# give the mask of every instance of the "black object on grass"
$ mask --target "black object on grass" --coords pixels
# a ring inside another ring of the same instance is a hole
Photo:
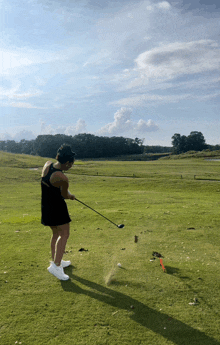
[[[152,254],[155,258],[156,257],[163,258],[163,256],[159,253],[154,251]]]

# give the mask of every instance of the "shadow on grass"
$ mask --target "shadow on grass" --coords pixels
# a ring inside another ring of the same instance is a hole
[[[166,265],[165,269],[166,267],[166,273],[171,275],[175,274],[179,274],[180,272],[181,271],[177,268],[169,266]]]
[[[179,268],[168,266],[166,264],[166,273],[170,275],[175,275],[179,278],[184,281],[190,280],[192,279],[187,276],[181,276],[181,272]]]
[[[131,310],[131,306],[134,306],[133,315],[132,313],[129,317],[139,324],[173,342],[177,345],[189,344],[192,345],[220,345],[218,341],[208,336],[203,332],[193,328],[186,324],[168,315],[155,310],[132,298],[126,295],[80,277],[68,272],[69,276],[75,281],[93,290],[91,291],[80,287],[71,280],[65,282],[61,281],[61,283],[63,290],[77,294],[83,294],[103,303],[105,303],[117,308],[124,310]]]

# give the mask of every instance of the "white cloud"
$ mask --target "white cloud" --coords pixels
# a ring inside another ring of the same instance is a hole
[[[43,91],[40,90],[33,87],[32,86],[27,89],[26,89],[24,84],[15,77],[10,80],[6,80],[5,78],[1,78],[3,87],[0,87],[0,100],[4,101],[2,103],[1,101],[1,106],[21,108],[27,108],[32,109],[30,108],[47,109],[44,107],[39,107],[30,103],[24,102],[28,99],[34,98],[39,98],[43,95]]]
[[[79,119],[75,125],[70,126],[69,125],[66,129],[64,133],[64,134],[69,135],[75,136],[73,135],[80,133],[85,133],[86,131],[87,126],[85,121],[81,119]]]
[[[110,56],[110,52],[106,49],[102,49],[98,52],[96,52],[96,54],[89,57],[87,61],[83,64],[83,67],[87,67],[91,65],[101,65],[104,61],[106,65],[111,59],[108,57]]]
[[[125,91],[136,90],[135,94],[133,93],[129,96],[110,103],[110,104],[129,107],[139,106],[148,103],[175,103],[182,100],[198,100],[198,92],[202,93],[202,87],[207,92],[208,88],[216,87],[216,84],[219,79],[218,74],[220,63],[220,48],[217,42],[213,40],[201,40],[189,42],[176,42],[168,44],[164,44],[140,54],[135,60],[136,67],[132,69],[124,69],[122,73],[115,76],[113,82],[120,83],[119,92]],[[164,90],[173,88],[173,92],[168,95],[162,94],[152,93],[152,91]],[[182,80],[178,78],[187,76],[187,79]]]
[[[20,84],[19,86],[19,84],[15,86],[10,88],[11,89],[5,89],[7,88],[0,87],[0,99],[13,99],[15,94],[17,94],[19,89]]]
[[[1,101],[1,106],[8,107],[20,108],[37,109],[46,109],[46,107],[40,107],[36,105],[30,103],[24,102],[22,102],[24,100],[35,97],[40,97],[43,93],[42,91],[34,89],[25,92],[21,92],[20,89],[21,85],[18,81],[17,85],[7,89],[7,88],[0,87],[0,100],[4,101],[2,103]],[[15,100],[21,100],[21,102],[16,102]]]
[[[105,48],[109,53],[109,59],[117,64],[123,61],[128,61],[130,56],[138,50],[139,52],[141,46],[143,43],[143,37],[149,36],[149,32],[151,31],[152,20],[151,18],[152,14],[147,7],[151,4],[152,1],[146,0],[144,1],[137,1],[126,4],[118,11],[108,16],[104,16],[97,22],[95,35],[97,35],[103,51]],[[106,63],[106,58],[104,54],[102,60],[104,66]],[[94,52],[95,57],[97,52]]]
[[[171,8],[171,6],[167,1],[163,1],[155,5],[156,7],[160,9],[164,9],[167,10]]]
[[[157,125],[150,119],[147,121],[142,120],[144,119],[140,119],[137,124],[135,128],[135,130],[136,130],[140,133],[151,132],[158,131],[159,130],[159,126]]]
[[[24,139],[27,140],[32,140],[36,138],[37,136],[36,134],[31,131],[27,130],[23,130],[19,132],[13,136],[13,140],[17,141],[18,142],[19,142]]]
[[[61,49],[57,51],[49,50],[37,49],[33,49],[25,47],[21,48],[14,48],[8,47],[0,50],[0,58],[1,62],[0,67],[0,75],[6,76],[10,76],[26,74],[35,74],[34,65],[38,66],[41,65],[41,69],[44,64],[49,64],[49,66],[55,65],[54,70],[65,73],[66,69],[71,70],[76,68],[72,62],[71,64],[71,59],[82,50],[80,47],[70,47],[65,49]],[[70,62],[64,64],[64,61],[66,61],[69,60]],[[38,78],[44,78],[43,75]]]
[[[76,123],[68,126],[59,126],[55,128],[54,128],[50,125],[46,125],[45,122],[41,121],[41,135],[48,134],[54,135],[57,134],[64,134],[69,136],[71,135],[73,136],[80,133],[85,133],[86,131],[87,126],[85,121],[81,119],[78,119]]]
[[[139,75],[140,81],[141,83],[141,78],[150,79],[171,79],[181,75],[201,73],[204,72],[218,70],[220,65],[220,47],[214,40],[200,40],[199,41],[185,42],[177,42],[166,45],[161,45],[161,46],[145,52],[139,55],[136,59],[136,70]]]
[[[41,121],[41,128],[40,135],[53,134],[51,135],[57,134],[55,129],[51,127],[53,126],[49,125],[46,125],[45,122]],[[60,129],[61,131],[61,128]]]
[[[19,142],[23,139],[27,140],[31,140],[35,139],[38,135],[47,135],[64,134],[68,136],[73,136],[80,133],[85,133],[87,132],[86,128],[87,128],[86,122],[81,119],[77,119],[79,120],[75,124],[67,126],[60,126],[54,127],[51,125],[46,125],[44,121],[40,121],[40,133],[34,132],[32,130],[26,129],[19,131],[18,128],[11,128],[11,133],[0,133],[0,140],[16,140],[14,141]]]
[[[9,140],[13,140],[13,135],[12,137],[9,133],[5,132],[6,133],[0,133],[0,140],[4,141]]]
[[[9,105],[16,108],[20,108],[35,109],[46,109],[41,107],[40,107],[32,105],[32,104],[24,102],[13,102]]]
[[[123,108],[119,109],[114,115],[114,121],[111,123],[109,123],[100,129],[99,132],[102,134],[106,133],[112,135],[126,132],[132,130],[133,126],[133,125],[130,119],[131,117],[131,109]]]
[[[136,135],[141,133],[157,131],[160,128],[151,120],[146,121],[142,119],[141,119],[136,123],[131,120],[132,109],[122,107],[121,109],[117,111],[114,115],[114,121],[111,123],[109,123],[101,128],[98,132],[98,134],[103,135],[121,135],[119,136],[127,135],[136,136]]]
[[[80,118],[77,122],[76,127],[75,126],[76,132],[79,132],[77,133],[81,132],[86,131],[86,128],[87,126],[85,121],[81,119]]]
[[[159,126],[150,119],[146,121],[140,118],[137,123],[131,119],[132,110],[128,108],[120,108],[114,115],[114,121],[111,123],[109,123],[93,134],[99,135],[116,136],[122,136],[135,137],[140,135],[144,135],[148,132],[155,132],[159,130]],[[0,133],[0,140],[14,140],[19,143],[22,139],[31,140],[35,139],[39,135],[49,135],[64,134],[68,136],[73,136],[80,133],[88,133],[87,128],[86,122],[82,119],[78,119],[77,123],[67,126],[60,126],[54,127],[50,124],[46,125],[44,121],[40,121],[40,133],[38,133],[28,129],[29,128],[20,131],[17,129],[10,129],[15,133]]]
[[[26,55],[28,54],[24,54],[21,52],[11,51],[7,51],[1,50],[0,53],[0,61],[1,59],[0,72],[1,74],[6,72],[6,71],[10,69],[19,67],[24,66],[28,66],[32,64],[33,63],[33,59],[29,59],[31,58]]]
[[[155,4],[152,3],[145,8],[149,11],[154,11],[156,9],[164,10],[168,10],[172,7],[171,6],[167,1],[162,1],[162,2]]]
[[[44,93],[38,90],[37,90],[32,92],[30,91],[31,92],[15,93],[17,92],[9,94],[8,97],[10,99],[25,99],[35,97],[41,96]]]
[[[143,105],[146,103],[173,103],[179,102],[181,100],[191,99],[194,97],[190,94],[172,95],[167,96],[165,95],[140,94],[139,96],[138,94],[136,95],[121,99],[117,101],[112,102],[111,104],[116,105],[127,106],[138,107]]]
[[[17,142],[19,142],[24,139],[27,140],[32,140],[36,138],[38,136],[33,131],[27,130],[23,130],[13,134],[11,134],[7,132],[3,133],[0,133],[0,140],[6,141],[7,140],[13,140]]]

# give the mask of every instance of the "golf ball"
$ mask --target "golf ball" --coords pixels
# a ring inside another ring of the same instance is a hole
[[[120,267],[122,266],[121,263],[118,263],[117,266]]]

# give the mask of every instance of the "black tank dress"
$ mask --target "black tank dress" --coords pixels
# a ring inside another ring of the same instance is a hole
[[[50,182],[50,178],[53,173],[61,170],[53,168],[53,163],[49,167],[49,171],[47,175],[41,179],[41,216],[42,214],[41,220],[41,224],[48,226],[57,226],[69,223],[71,220],[69,215],[67,206],[65,200],[61,194],[60,188],[52,186]]]

